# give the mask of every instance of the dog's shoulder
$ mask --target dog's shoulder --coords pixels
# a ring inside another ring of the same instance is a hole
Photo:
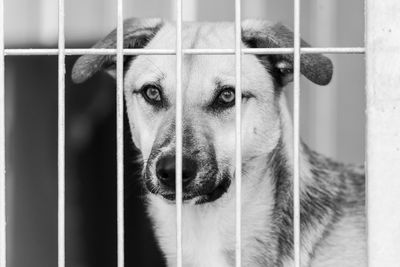
[[[310,170],[313,176],[318,179],[323,179],[327,181],[332,183],[332,185],[338,186],[341,191],[347,195],[359,198],[365,198],[365,170],[364,165],[348,164],[336,161],[312,150],[310,148],[303,144],[303,150],[307,157],[310,164]]]
[[[305,147],[305,151],[308,156],[310,164],[310,172],[312,172],[314,185],[323,192],[330,195],[330,200],[334,201],[333,205],[336,211],[336,216],[341,217],[346,216],[349,214],[359,214],[363,217],[365,217],[365,173],[363,165],[347,164],[336,161],[328,157],[322,155]]]
[[[330,224],[326,225],[326,229],[321,239],[315,248],[310,266],[366,266],[366,239],[365,190],[365,177],[364,166],[360,165],[348,164],[340,163],[311,150],[305,146],[304,151],[308,156],[310,164],[310,170],[314,177],[314,181],[321,192],[332,196],[330,204],[334,207],[334,215]]]

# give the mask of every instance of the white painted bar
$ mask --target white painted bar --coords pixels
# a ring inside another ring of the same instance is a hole
[[[49,56],[54,55],[58,55],[58,49],[5,49],[5,56],[32,56],[47,55]],[[68,49],[69,48],[65,49],[65,55],[117,55],[117,49],[96,48],[78,49]],[[126,55],[172,55],[176,54],[175,50],[169,49],[123,49],[123,54]]]
[[[365,48],[363,47],[323,47],[319,48],[315,47],[305,47],[300,49],[300,53],[303,54],[313,54],[317,53],[330,54],[364,54],[365,52]]]
[[[182,59],[183,55],[182,48],[182,0],[176,0],[176,71],[176,140],[176,211],[176,263],[177,267],[182,267],[183,262],[182,255],[182,105]]]
[[[367,67],[366,75],[367,79],[367,153],[366,157],[367,163],[367,196],[369,267],[398,267],[400,262],[400,211],[399,207],[400,199],[400,70],[400,1],[396,0],[377,1],[373,0],[366,0],[367,23],[366,27]]]
[[[123,56],[124,58],[123,51],[124,46],[123,33],[124,30],[123,25],[123,0],[117,0],[117,67],[116,72],[117,70],[116,84],[117,82],[116,94],[117,134],[117,198],[117,267],[124,267],[124,163],[123,150],[124,146],[123,141],[124,137],[123,132]]]
[[[0,0],[0,267],[6,267],[6,177],[5,154],[5,66],[4,43],[4,0]]]
[[[236,225],[235,234],[236,232],[235,241],[235,251],[236,267],[241,267],[242,260],[241,219],[242,212],[241,211],[241,205],[242,179],[241,174],[242,174],[241,135],[241,100],[242,102],[241,94],[241,71],[242,67],[241,58],[241,42],[242,44],[241,36],[242,38],[241,29],[241,0],[235,0],[235,68],[236,72],[235,103],[236,130],[235,139],[235,172],[236,188],[235,221],[235,227]]]
[[[300,0],[294,0],[294,72],[293,70],[294,78],[293,112],[293,236],[294,258],[294,267],[300,267],[300,197],[300,191],[299,148],[300,138],[299,136],[300,104],[300,48],[301,44],[300,39]]]
[[[361,47],[302,47],[299,52],[302,54],[321,54],[319,53],[326,54],[361,54],[365,53],[365,48]],[[243,48],[242,50],[244,54],[290,54],[294,53],[294,48]]]
[[[361,47],[345,47],[341,48],[329,47],[324,48],[312,47],[307,47],[300,50],[301,54],[313,54],[317,53],[330,54],[365,54],[365,48]],[[5,49],[5,56],[25,56],[54,55],[58,55],[58,49]],[[117,49],[104,49],[102,48],[98,49],[94,48],[82,49],[79,48],[75,49],[67,49],[65,51],[65,55],[109,55],[113,55],[117,54]],[[173,49],[123,49],[123,55],[175,55],[176,51]],[[242,54],[290,54],[294,53],[294,48],[242,48]],[[183,53],[184,54],[213,55],[226,54],[235,54],[235,49],[182,49]]]
[[[59,0],[58,3],[58,52],[59,50],[58,59],[58,267],[65,267],[65,50],[65,37],[64,24],[65,20],[64,5],[64,0]]]

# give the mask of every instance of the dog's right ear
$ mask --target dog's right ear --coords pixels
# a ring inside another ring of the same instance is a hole
[[[294,43],[294,36],[293,32],[283,25],[278,23],[271,23],[267,21],[250,19],[252,20],[247,20],[242,23],[242,39],[245,44],[251,48],[286,48],[293,47]],[[305,77],[314,83],[320,85],[327,85],[331,80],[333,72],[333,66],[331,60],[326,56],[319,54],[302,54],[300,62],[300,71]],[[265,66],[273,75],[281,86],[284,86],[293,79],[293,54],[284,54],[282,55],[263,55],[257,56]],[[309,47],[309,44],[302,40],[301,41],[301,47]]]
[[[148,43],[156,34],[163,24],[162,19],[140,19],[132,18],[124,21],[124,31],[123,35],[124,43],[124,48],[144,48]],[[82,83],[91,77],[100,70],[104,70],[112,76],[115,77],[116,67],[116,55],[82,55],[76,62],[72,70],[72,80],[76,83]],[[94,45],[93,48],[116,48],[117,31],[114,30],[103,39]],[[124,64],[128,57],[124,57]]]

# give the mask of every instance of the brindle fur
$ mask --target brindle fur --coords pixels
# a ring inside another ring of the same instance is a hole
[[[308,148],[306,144],[302,143],[303,150],[303,154],[310,164],[311,178],[312,183],[303,188],[300,199],[301,211],[301,233],[309,233],[317,225],[325,229],[319,235],[314,237],[314,242],[308,249],[302,260],[307,262],[313,258],[319,246],[324,246],[324,241],[334,229],[337,222],[348,213],[355,210],[365,216],[365,210],[356,208],[365,206],[365,179],[363,166],[347,165],[336,162]],[[269,261],[264,263],[267,266],[282,266],[282,259],[293,257],[293,199],[292,168],[288,165],[283,144],[281,140],[270,155],[267,165],[272,170],[273,174],[275,189],[275,199],[277,200],[274,207],[273,217],[274,239],[263,245],[270,250],[272,245],[274,247],[273,251],[277,252],[274,257],[270,257]],[[270,254],[266,250],[265,255]],[[264,261],[263,258],[258,261]],[[303,236],[302,239],[308,238]]]

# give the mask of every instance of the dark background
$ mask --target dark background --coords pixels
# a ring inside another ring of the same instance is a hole
[[[8,221],[8,239],[11,246],[8,252],[13,266],[24,266],[37,267],[57,265],[57,92],[57,56],[42,57],[7,57],[7,91],[8,117],[12,117],[12,125],[7,125],[9,139],[7,143],[8,177],[8,185],[13,188],[13,193],[7,196],[13,204]],[[100,74],[84,84],[76,85],[71,82],[70,76],[66,75],[66,239],[66,252],[67,266],[116,266],[117,245],[116,204],[116,120],[115,81],[104,74]],[[125,116],[124,150],[125,176],[125,248],[126,266],[164,266],[162,257],[155,242],[150,223],[145,211],[143,196],[144,192],[140,182],[140,163],[135,159],[140,158],[131,141]],[[68,74],[76,57],[67,57],[66,66]]]

